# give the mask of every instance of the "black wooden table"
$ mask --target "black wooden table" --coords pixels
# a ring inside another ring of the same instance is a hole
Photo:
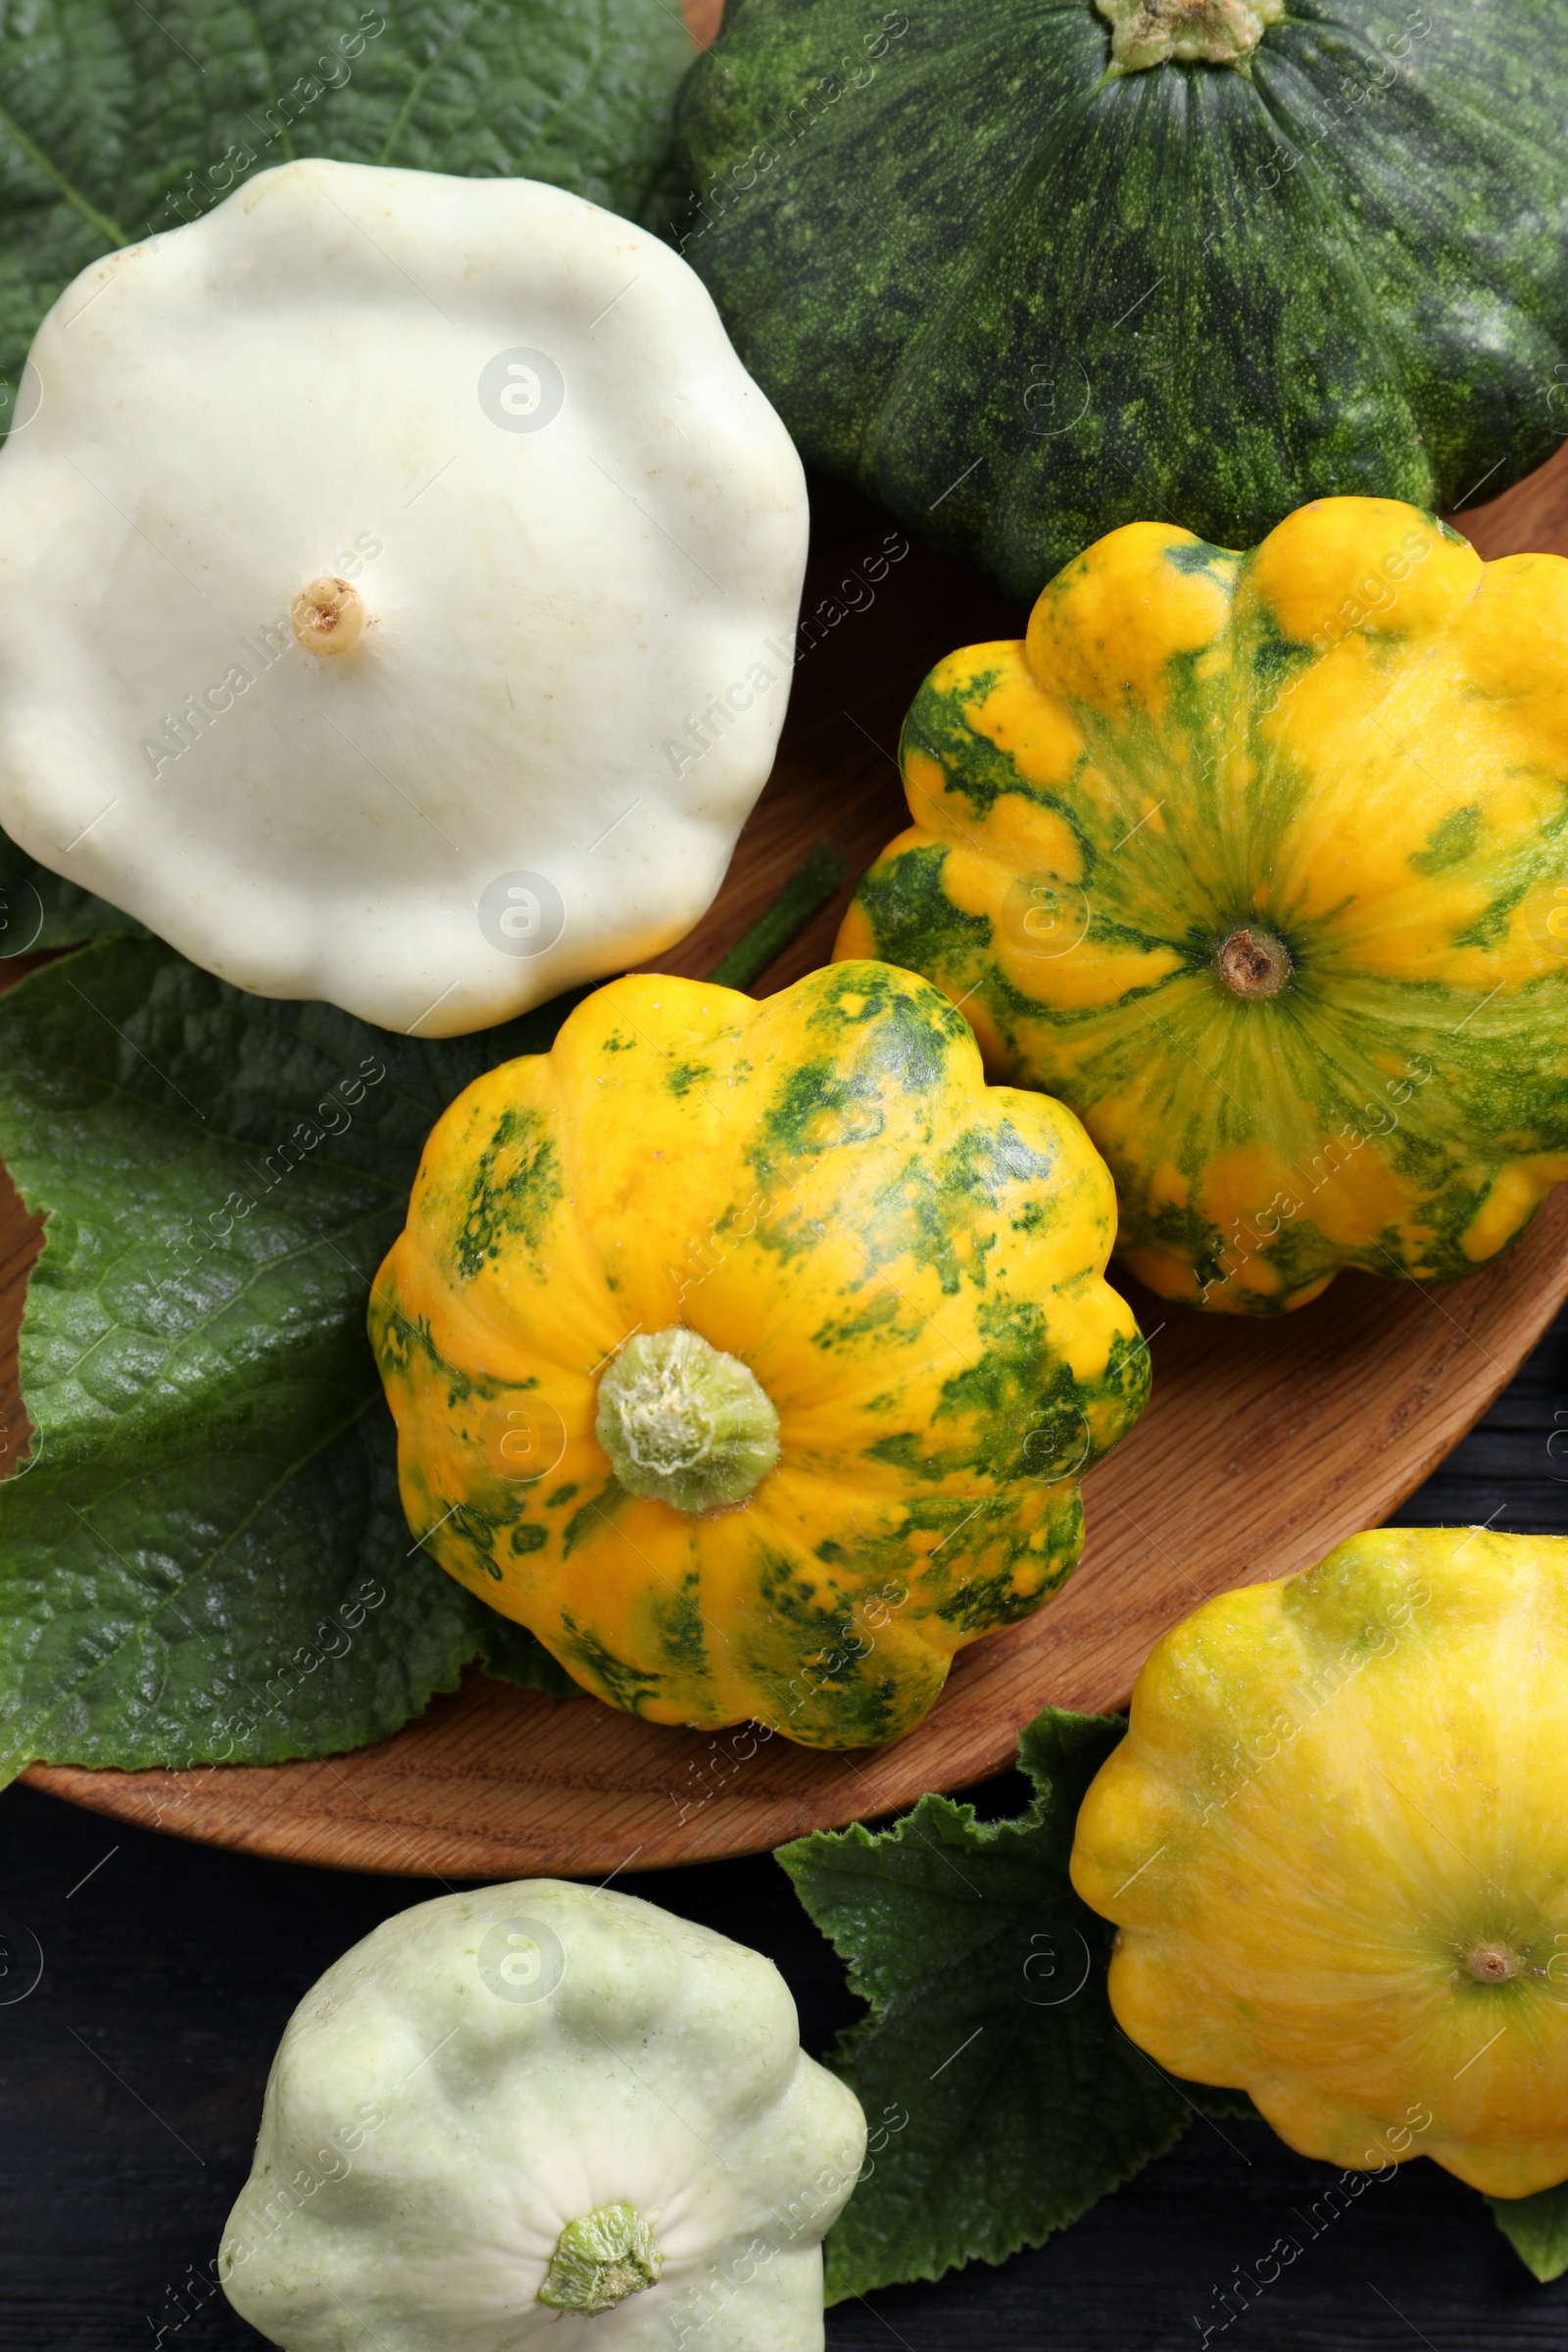
[[[35,1990],[0,2006],[0,2352],[134,2352],[163,2338],[176,2352],[238,2352],[261,2341],[220,2300],[208,2300],[176,2328],[181,2284],[204,2272],[250,2159],[268,2063],[289,2012],[318,1973],[380,1919],[432,1892],[427,1882],[339,1875],[249,1859],[114,1826],[22,1788],[0,1795],[0,1922],[37,1937],[44,1963]],[[1287,2231],[1309,2243],[1260,2303],[1227,2330],[1226,2352],[1405,2352],[1422,2343],[1441,2352],[1559,2351],[1568,2333],[1568,2278],[1543,2289],[1520,2267],[1480,2199],[1424,2159],[1378,2182],[1316,2237],[1300,2219],[1334,2175],[1290,2154],[1262,2127],[1197,2125],[1171,2154],[1041,2251],[835,2310],[826,2330],[832,2352],[962,2352],[979,2343],[1010,2352],[1173,2352],[1200,2345],[1219,2289]],[[1564,1317],[1491,1413],[1400,1515],[1407,1524],[1490,1523],[1514,1532],[1568,1532],[1568,1316]],[[854,2011],[837,1963],[804,1917],[783,1875],[768,1858],[639,1877],[635,1891],[769,1953],[795,1989],[807,2047],[821,2051]]]

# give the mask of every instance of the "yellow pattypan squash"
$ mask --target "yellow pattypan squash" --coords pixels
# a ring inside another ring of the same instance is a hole
[[[818,971],[767,1002],[679,978],[630,977],[603,988],[568,1016],[551,1053],[498,1067],[458,1098],[427,1141],[403,1232],[375,1281],[369,1326],[399,1433],[401,1492],[412,1528],[456,1579],[533,1632],[585,1690],[651,1720],[714,1728],[753,1718],[809,1745],[874,1744],[903,1733],[932,1704],[960,1646],[1039,1607],[1074,1566],[1082,1544],[1081,1471],[1132,1423],[1148,1394],[1147,1353],[1128,1306],[1102,1279],[1115,1225],[1110,1179],[1072,1114],[1044,1097],[986,1087],[971,1032],[938,992],[910,974],[867,962]]]
[[[1119,1926],[1108,1987],[1115,2017],[1132,2039],[1176,2076],[1244,2088],[1292,2147],[1346,2169],[1377,2169],[1422,2152],[1489,2195],[1527,2196],[1568,2176],[1568,1537],[1503,1537],[1474,1530],[1385,1530],[1351,1539],[1306,1574],[1227,1593],[1204,1604],[1158,1642],[1136,1682],[1128,1734],[1093,1782],[1078,1819],[1070,1875],[1083,1899]]]
[[[1490,564],[1435,518],[1392,501],[1339,497],[1301,508],[1246,556],[1217,549],[1167,523],[1133,523],[1096,543],[1044,590],[1022,641],[976,645],[942,662],[921,688],[903,730],[902,759],[912,821],[860,885],[837,952],[880,956],[927,975],[965,1009],[995,1076],[1047,1089],[1076,1108],[1115,1177],[1125,1262],[1160,1295],[1206,1307],[1269,1314],[1315,1297],[1344,1265],[1437,1283],[1467,1275],[1502,1250],[1568,1168],[1568,561],[1522,555]]]

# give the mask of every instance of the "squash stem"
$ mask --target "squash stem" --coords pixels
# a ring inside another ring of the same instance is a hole
[[[634,1335],[624,1343],[600,1380],[595,1434],[624,1491],[695,1515],[743,1503],[779,1460],[778,1414],[749,1366],[681,1324],[653,1335]]]
[[[1221,978],[1233,995],[1244,1000],[1267,1000],[1276,997],[1289,981],[1293,963],[1286,944],[1271,933],[1243,927],[1230,935],[1219,947],[1215,960]]]
[[[346,579],[330,574],[310,581],[294,600],[290,614],[295,637],[305,650],[314,654],[339,656],[352,650],[362,637],[367,617],[364,604],[355,587]]]
[[[849,860],[831,840],[817,843],[797,872],[788,880],[764,911],[716,963],[708,977],[715,984],[745,990],[835,894],[849,871]]]
[[[567,2224],[561,2234],[536,2300],[548,2308],[593,2317],[608,2311],[630,2295],[657,2284],[665,2259],[655,2245],[650,2227],[633,2206],[622,2202],[599,2208]]]

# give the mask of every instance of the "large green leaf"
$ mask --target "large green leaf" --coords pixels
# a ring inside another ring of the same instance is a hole
[[[427,1043],[379,1032],[327,1005],[268,1001],[227,987],[150,939],[114,939],[48,965],[0,998],[0,1153],[30,1206],[48,1211],[45,1250],[31,1280],[22,1341],[22,1389],[36,1432],[23,1469],[0,1489],[0,1771],[39,1758],[104,1765],[275,1759],[344,1749],[384,1736],[456,1681],[466,1660],[564,1693],[573,1689],[542,1649],[445,1578],[406,1530],[396,1494],[392,1428],[364,1328],[368,1283],[401,1223],[417,1155],[434,1117],[475,1074],[512,1054],[547,1049],[571,998],[480,1036]]]
[[[982,1824],[971,1806],[929,1795],[888,1832],[816,1833],[778,1851],[808,1913],[850,1964],[850,1986],[869,2003],[869,2018],[843,2036],[833,2062],[860,2098],[872,2130],[866,2171],[827,2243],[830,2301],[900,2280],[931,2278],[971,2258],[996,2262],[1064,2227],[1174,2141],[1203,2096],[1172,2083],[1116,2028],[1104,1989],[1112,1928],[1080,1902],[1066,1876],[1076,1814],[1089,1781],[1125,1730],[1125,1721],[1047,1711],[1022,1735],[1021,1759],[1037,1788],[1022,1818]]]
[[[1497,2225],[1533,2275],[1544,2283],[1555,2279],[1568,2270],[1568,2181],[1536,2194],[1516,2199],[1489,2198]]]
[[[636,216],[665,159],[674,90],[694,53],[675,0],[399,0],[362,7],[354,0],[165,0],[152,11],[121,0],[32,0],[0,12],[0,371],[8,422],[27,349],[40,317],[78,270],[107,251],[196,219],[251,173],[303,155],[479,176],[518,175],[551,181],[615,211]]]

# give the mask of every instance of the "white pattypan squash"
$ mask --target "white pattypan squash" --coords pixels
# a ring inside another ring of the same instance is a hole
[[[271,2070],[253,2173],[231,2214],[219,2264],[228,2300],[268,2338],[293,2352],[513,2352],[536,2342],[570,2351],[819,2352],[823,2340],[821,2237],[847,2199],[864,2158],[865,2119],[849,2088],[800,2051],[795,2007],[778,1972],[760,1955],[631,1896],[556,1882],[530,1881],[425,1902],[387,1921],[332,1967],[291,2018]]]
[[[132,913],[200,964],[259,994],[328,999],[382,1026],[431,1036],[466,1032],[664,950],[704,912],[772,760],[788,696],[808,521],[803,469],[782,424],[743,368],[698,277],[670,249],[625,220],[549,185],[302,161],[257,175],[200,221],[109,256],[76,278],[39,328],[0,465],[0,823],[33,858]]]

